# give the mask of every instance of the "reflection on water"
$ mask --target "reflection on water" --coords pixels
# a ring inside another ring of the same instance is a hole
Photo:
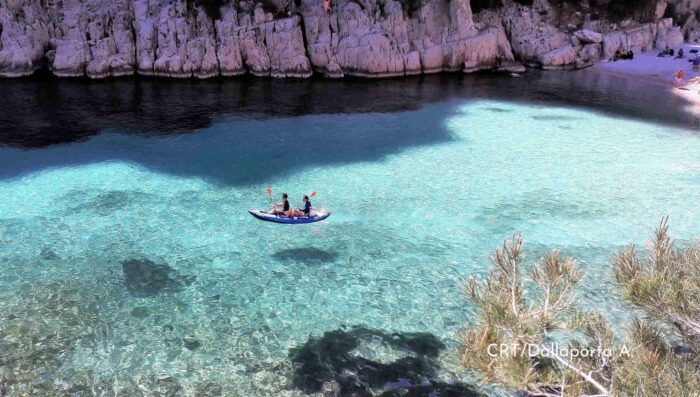
[[[392,112],[414,110],[423,105],[451,98],[502,100],[587,107],[617,115],[696,128],[700,127],[700,115],[684,113],[684,101],[657,85],[641,84],[638,79],[587,70],[572,72],[544,72],[532,70],[524,78],[515,79],[499,74],[482,74],[478,75],[446,74],[382,80],[329,80],[313,79],[288,81],[272,79],[235,78],[231,79],[189,80],[142,78],[128,78],[100,81],[57,79],[47,76],[24,79],[0,80],[4,101],[0,111],[0,146],[39,147],[84,139],[108,128],[150,135],[181,133],[208,127],[216,117],[241,115],[247,117],[284,116],[289,117],[323,114]],[[498,112],[503,110],[493,106],[489,111]]]

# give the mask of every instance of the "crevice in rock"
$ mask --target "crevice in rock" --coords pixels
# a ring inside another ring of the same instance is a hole
[[[296,15],[298,15],[300,20],[299,24],[302,34],[302,38],[304,47],[305,55],[306,56],[308,61],[309,61],[309,65],[312,72],[313,74],[313,65],[311,65],[311,57],[310,57],[308,41],[307,36],[305,22],[303,15],[300,13]]]
[[[214,51],[217,64],[217,76],[221,76],[222,75],[221,70],[221,65],[220,61],[218,47],[219,49],[219,40],[216,28],[216,23],[214,19],[210,18],[212,25],[212,33],[214,41],[213,43],[214,47]]]
[[[133,51],[133,65],[134,73],[137,74],[138,72],[138,58],[137,39],[135,27],[135,22],[136,18],[135,11],[133,7],[133,2],[130,2],[129,5],[130,17],[129,26],[131,33],[132,37]]]

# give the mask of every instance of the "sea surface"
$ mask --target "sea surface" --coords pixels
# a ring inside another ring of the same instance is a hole
[[[553,248],[576,258],[585,275],[576,300],[582,308],[600,311],[620,330],[634,315],[613,282],[610,259],[614,251],[649,240],[652,230],[666,214],[680,246],[700,235],[700,117],[662,86],[591,71],[532,73],[521,79],[500,75],[445,75],[375,81],[184,80],[124,79],[97,82],[45,78],[0,81],[0,395],[210,396],[301,396],[341,388],[343,393],[397,395],[401,390],[423,396],[472,396],[498,393],[480,388],[459,366],[458,332],[474,323],[474,312],[461,294],[461,284],[472,274],[483,276],[490,270],[489,254],[519,230],[524,234],[527,267]],[[246,210],[271,207],[266,188],[272,188],[275,201],[285,191],[296,206],[303,195],[318,192],[312,203],[333,213],[327,221],[303,226],[278,225],[255,220]]]

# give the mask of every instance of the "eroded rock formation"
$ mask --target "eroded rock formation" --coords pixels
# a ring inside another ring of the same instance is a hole
[[[556,26],[553,16],[556,12],[546,0],[536,0],[528,8],[506,0],[506,7],[473,16],[469,0],[332,0],[332,13],[323,9],[322,0],[275,0],[275,10],[254,1],[227,1],[215,20],[189,0],[0,0],[0,76],[13,77],[31,74],[44,66],[57,76],[100,78],[135,74],[185,78],[241,75],[246,73],[261,76],[305,78],[315,73],[329,77],[355,76],[372,77],[398,76],[446,71],[519,70],[518,62],[550,68],[580,67],[612,53],[619,48],[646,50],[655,47],[676,46],[684,40],[680,29],[667,20],[617,29],[598,23],[583,22],[573,30]]]

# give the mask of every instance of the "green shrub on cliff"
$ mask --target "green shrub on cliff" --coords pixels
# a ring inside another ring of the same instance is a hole
[[[583,277],[572,258],[561,258],[557,250],[544,257],[527,272],[521,258],[523,239],[519,234],[499,248],[491,258],[493,269],[483,282],[471,277],[465,289],[466,298],[477,308],[476,325],[461,336],[463,365],[476,373],[483,382],[496,384],[531,396],[560,397],[602,396],[637,397],[675,396],[700,397],[700,243],[677,251],[668,235],[667,219],[663,219],[655,233],[654,240],[648,247],[649,261],[640,260],[634,247],[615,256],[614,263],[616,279],[628,300],[639,307],[646,319],[633,321],[623,335],[616,335],[600,314],[583,310],[575,304],[575,288]]]

